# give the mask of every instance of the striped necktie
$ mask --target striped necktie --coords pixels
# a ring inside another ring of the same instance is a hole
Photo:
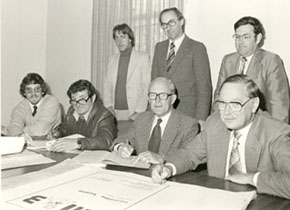
[[[239,72],[237,73],[241,74],[245,74],[245,68],[247,60],[246,57],[241,57],[240,60]]]
[[[153,129],[149,143],[148,150],[155,153],[158,153],[161,140],[161,129],[160,125],[162,121],[163,120],[159,118],[157,121],[157,122],[154,128]]]
[[[169,71],[172,65],[172,63],[175,57],[175,46],[173,41],[170,46],[170,49],[166,64],[167,67],[167,71]]]
[[[238,131],[234,131],[233,136],[233,145],[232,150],[230,155],[229,168],[229,174],[234,174],[238,172],[242,172],[242,167],[241,162],[240,158],[241,160],[240,154],[238,149],[239,143],[238,141],[241,136],[241,133]]]

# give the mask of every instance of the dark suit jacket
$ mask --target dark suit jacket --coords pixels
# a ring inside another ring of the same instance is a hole
[[[280,196],[290,199],[290,126],[272,117],[266,112],[259,111],[254,119],[248,134],[245,149],[246,166],[247,172],[253,173],[260,172],[257,184],[257,192]],[[205,124],[204,130],[191,142],[184,148],[167,157],[167,162],[173,163],[176,167],[178,174],[194,168],[199,164],[207,162],[207,166],[209,175],[221,178],[225,178],[225,172],[228,148],[230,137],[230,132],[225,126],[220,117],[219,112],[216,112],[209,117]]]
[[[78,133],[86,137],[80,139],[81,143],[81,150],[109,150],[112,142],[117,136],[117,131],[116,120],[110,111],[105,108],[99,101],[95,102],[91,111],[88,117],[86,129],[82,133]],[[60,130],[61,136],[65,136],[69,135],[76,134],[74,129],[77,121],[73,115],[75,109],[71,106],[68,111],[62,124]]]
[[[153,79],[159,76],[163,76],[172,80],[176,87],[178,94],[179,103],[176,108],[185,114],[199,120],[205,120],[208,116],[210,112],[212,93],[212,86],[210,70],[209,61],[206,49],[204,45],[185,36],[183,41],[180,46],[172,65],[171,69],[167,72],[166,64],[169,40],[162,41],[156,44],[152,68],[152,79]]]
[[[198,132],[198,122],[194,119],[183,114],[176,110],[173,110],[170,116],[163,134],[158,153],[165,155],[177,149],[186,144],[194,139]],[[140,113],[134,122],[134,125],[130,131],[126,134],[115,139],[112,148],[115,144],[122,143],[129,143],[135,149],[137,154],[148,151],[149,140],[150,140],[152,124],[154,119],[154,114],[150,111]]]
[[[259,88],[262,93],[260,99],[261,100],[260,105],[261,109],[269,112],[272,116],[276,118],[284,121],[288,124],[289,116],[289,107],[290,103],[289,94],[289,86],[287,76],[282,61],[279,56],[270,52],[260,49],[258,49],[254,54],[250,63],[246,74],[252,78]],[[217,100],[219,96],[219,90],[221,85],[226,78],[230,76],[238,73],[240,54],[236,52],[224,57],[222,62],[216,89],[214,95],[214,99]]]

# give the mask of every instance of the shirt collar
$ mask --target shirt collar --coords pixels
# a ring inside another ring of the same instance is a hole
[[[154,121],[157,121],[158,119],[162,119],[162,124],[164,122],[168,123],[167,122],[172,112],[172,109],[171,111],[164,115],[165,116],[159,117],[155,115],[154,116]]]
[[[174,41],[175,49],[176,53],[179,48],[181,44],[185,37],[185,36],[184,32],[181,36]],[[173,41],[171,40],[169,40],[169,49],[170,47],[170,46]]]
[[[89,110],[86,114],[82,115],[87,122],[88,120],[89,115],[91,111],[92,110]],[[78,120],[80,116],[75,110],[73,114],[73,115],[76,121],[78,121]]]
[[[35,105],[30,103],[29,99],[28,102],[28,103],[32,111],[34,110],[34,106],[37,106],[38,109],[43,100],[43,97],[41,97],[40,101],[36,104]]]

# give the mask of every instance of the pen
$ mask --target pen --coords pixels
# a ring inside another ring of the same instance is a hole
[[[163,154],[160,156],[162,157],[162,161],[160,163],[160,176],[161,176],[163,171],[165,159]]]

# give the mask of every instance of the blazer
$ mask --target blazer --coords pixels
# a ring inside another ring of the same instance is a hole
[[[198,132],[198,121],[190,117],[186,116],[177,110],[173,110],[165,128],[161,141],[159,151],[158,153],[165,155],[181,147],[194,139]],[[135,150],[137,154],[148,151],[148,147],[150,139],[152,126],[154,118],[153,112],[149,111],[141,113],[137,116],[132,127],[127,134],[121,136],[114,140],[112,148],[119,143],[127,143],[131,145]]]
[[[133,47],[130,59],[128,68],[126,88],[127,94],[128,109],[130,115],[135,112],[139,113],[144,112],[147,108],[148,98],[147,100],[148,87],[150,82],[151,76],[151,63],[148,54],[141,52],[136,51]],[[104,83],[104,93],[103,97],[104,105],[108,107],[112,106],[114,109],[115,94],[115,90],[117,78],[120,53],[117,53],[111,57],[109,61]]]
[[[259,110],[254,119],[248,134],[245,149],[245,155],[246,169],[248,173],[255,173],[259,172],[257,184],[257,192],[275,195],[290,199],[290,126],[272,117],[266,112]],[[207,167],[209,176],[213,176],[221,178],[225,178],[225,173],[229,141],[230,139],[230,132],[222,121],[219,112],[215,112],[206,121],[204,130],[191,142],[183,149],[176,152],[166,159],[169,162],[176,166],[177,174],[182,173],[188,170],[196,168],[199,164],[207,162]]]
[[[81,150],[109,150],[112,142],[117,136],[117,131],[116,120],[110,111],[105,108],[100,102],[101,101],[96,101],[93,106],[92,110],[90,112],[86,123],[87,123],[86,129],[81,133],[78,133],[86,137],[84,138],[80,138],[79,140],[81,144]],[[75,110],[71,105],[68,111],[63,122],[60,127],[60,135],[65,136],[69,135],[76,134],[75,130],[74,130],[77,122],[73,114]]]
[[[212,86],[209,61],[205,46],[201,43],[193,40],[186,35],[180,46],[173,61],[171,69],[167,72],[166,62],[169,43],[169,39],[156,44],[152,67],[152,79],[161,76],[171,79],[174,84],[175,84],[177,91],[179,103],[175,104],[175,107],[183,113],[199,120],[206,120],[210,112],[212,96]]]
[[[268,111],[272,116],[276,118],[285,121],[287,124],[289,120],[289,107],[290,103],[289,94],[289,85],[286,73],[281,58],[277,55],[262,49],[257,49],[255,52],[249,65],[246,74],[252,78],[259,88],[261,92],[260,101],[260,108],[265,111]],[[237,52],[224,56],[221,66],[220,70],[217,84],[216,89],[214,95],[214,99],[217,100],[219,96],[220,91],[219,90],[221,85],[226,78],[230,76],[238,73],[240,54]]]

